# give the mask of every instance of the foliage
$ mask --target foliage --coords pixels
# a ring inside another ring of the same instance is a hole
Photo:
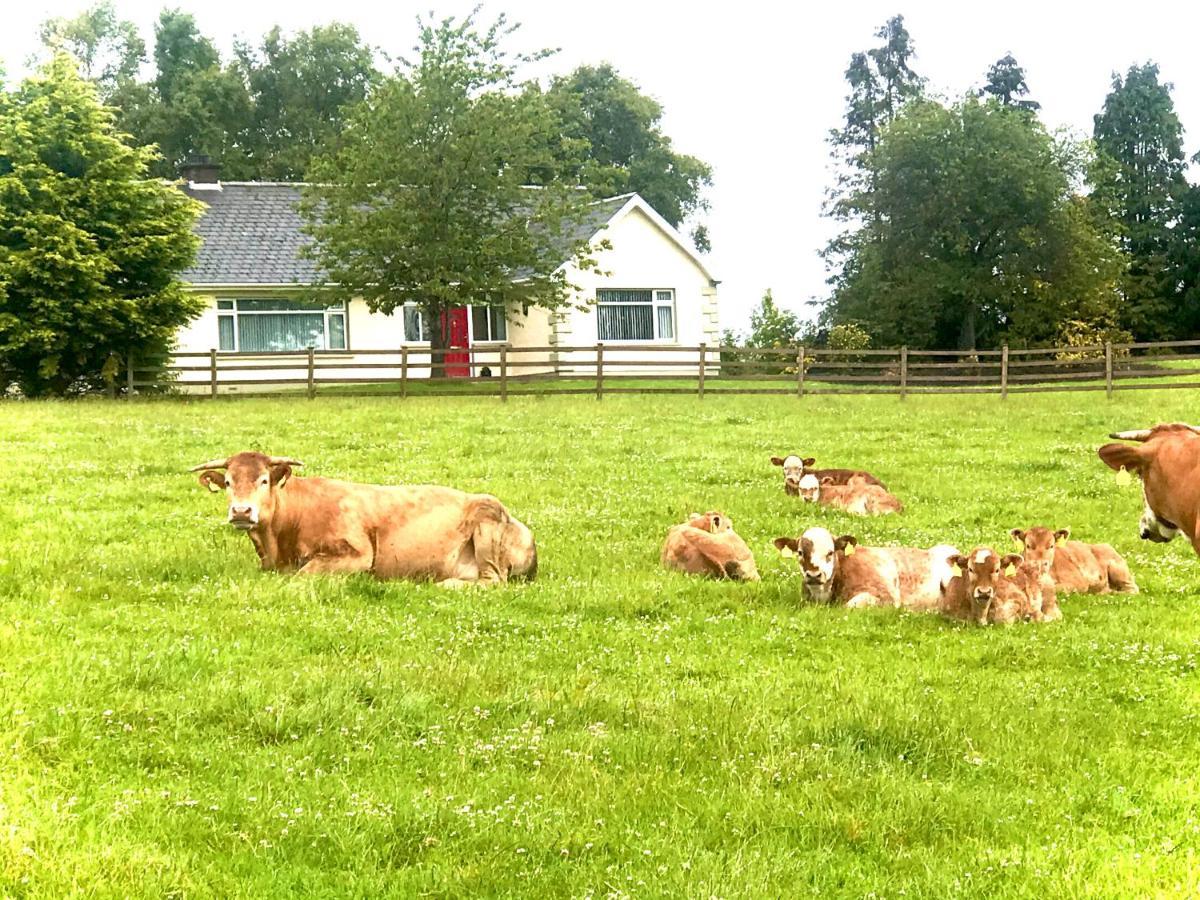
[[[829,330],[827,344],[830,349],[851,351],[869,349],[871,345],[871,335],[857,323],[847,322],[834,326]]]
[[[99,104],[94,87],[79,77],[70,58],[60,54],[0,103],[0,393],[16,383],[26,395],[60,394],[102,386],[112,355],[133,352],[140,361],[163,353],[173,341],[176,330],[199,311],[198,303],[183,294],[176,275],[194,259],[197,241],[190,231],[198,208],[180,192],[146,176],[154,151],[127,147],[114,127],[111,112]]]
[[[990,95],[1006,106],[1013,106],[1034,113],[1042,106],[1038,102],[1026,99],[1029,91],[1024,70],[1010,53],[1000,59],[989,68],[985,85],[980,92],[981,96]]]
[[[66,52],[78,60],[80,75],[95,82],[102,102],[111,102],[124,86],[136,78],[140,66],[147,56],[145,44],[132,21],[118,19],[113,0],[102,0],[72,19],[58,17],[47,20],[40,28],[40,41],[52,54]]]
[[[836,250],[843,263],[832,279],[835,290],[823,314],[830,325],[852,320],[866,325],[882,346],[971,349],[997,346],[1006,338],[1030,341],[1057,332],[1058,322],[1085,297],[1091,319],[1103,316],[1113,305],[1120,259],[1073,190],[1087,161],[1086,149],[1065,139],[1056,140],[1025,110],[970,97],[950,107],[929,100],[913,101],[884,132],[875,151],[864,158],[870,186],[846,197],[845,205],[864,225],[842,237]]]
[[[512,31],[503,18],[479,31],[470,16],[462,21],[421,22],[418,56],[403,73],[388,79],[350,115],[350,134],[338,150],[322,157],[315,166],[317,185],[310,189],[303,208],[316,243],[313,254],[327,274],[334,298],[362,297],[372,310],[390,312],[409,302],[419,307],[434,324],[431,344],[436,351],[449,345],[444,311],[483,300],[513,308],[560,308],[572,302],[572,288],[561,265],[567,259],[586,269],[595,265],[586,242],[590,236],[571,226],[587,213],[587,196],[560,180],[551,148],[560,123],[541,92],[517,83],[518,66],[532,57],[507,52],[502,44]]]
[[[598,198],[636,191],[674,227],[708,208],[701,192],[711,184],[711,167],[699,159],[674,151],[670,138],[661,131],[662,106],[608,64],[580,67],[568,75],[554,78],[546,97],[561,119],[564,142],[561,166],[563,177],[585,186]],[[694,244],[703,253],[710,248],[707,230],[700,224],[693,233]]]
[[[750,333],[745,346],[756,348],[778,348],[795,346],[800,329],[799,317],[791,311],[779,308],[773,299],[771,290],[767,288],[758,306],[750,314]]]
[[[1182,127],[1174,109],[1170,84],[1158,82],[1158,65],[1131,66],[1124,78],[1116,73],[1102,112],[1095,116],[1094,139],[1102,161],[1093,176],[1096,199],[1119,225],[1119,240],[1130,261],[1123,283],[1120,323],[1140,340],[1164,340],[1180,334],[1182,325],[1177,296],[1178,279],[1170,263],[1175,240],[1172,232],[1179,221],[1181,200],[1185,187]]]
[[[1130,343],[1134,340],[1128,332],[1111,325],[1103,325],[1092,322],[1072,319],[1064,321],[1061,325],[1054,345],[1071,348],[1092,348],[1094,349],[1064,350],[1055,354],[1055,358],[1061,360],[1104,359],[1104,349],[1095,349],[1109,342],[1116,344]],[[1129,356],[1129,350],[1114,350],[1114,356]]]

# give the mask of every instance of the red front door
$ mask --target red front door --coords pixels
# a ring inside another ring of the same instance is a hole
[[[468,377],[470,373],[470,365],[468,319],[468,311],[466,307],[457,307],[442,315],[441,325],[444,334],[448,330],[448,350],[444,353],[445,375],[449,377]]]

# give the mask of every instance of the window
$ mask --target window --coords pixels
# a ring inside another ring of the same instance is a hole
[[[430,322],[426,314],[413,305],[408,304],[403,307],[404,337],[405,342],[429,342],[431,329]]]
[[[218,346],[222,351],[261,352],[305,350],[310,347],[321,350],[343,350],[347,348],[345,303],[339,303],[327,306],[283,299],[218,300]]]
[[[501,342],[507,340],[507,334],[505,308],[501,306],[471,306],[473,342]]]
[[[644,290],[602,289],[597,291],[597,307],[598,337],[600,341],[646,341],[675,339],[674,318],[674,295],[672,290]]]

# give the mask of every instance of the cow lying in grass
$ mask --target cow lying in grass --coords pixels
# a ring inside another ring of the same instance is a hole
[[[1105,464],[1117,471],[1123,470],[1142,479],[1144,510],[1139,525],[1139,533],[1142,538],[1156,542],[1169,542],[1182,530],[1200,555],[1200,428],[1182,423],[1156,425],[1149,429],[1114,433],[1109,436],[1117,440],[1138,442],[1141,446],[1113,443],[1102,446],[1098,452]]]
[[[1051,576],[1057,590],[1069,593],[1137,593],[1138,589],[1127,563],[1109,544],[1089,544],[1069,539],[1070,529],[1053,530],[1038,526],[1027,529],[1011,529],[1010,534],[1021,546],[1025,561],[1039,566]]]
[[[804,502],[816,503],[857,515],[877,515],[901,512],[903,507],[899,500],[881,485],[868,483],[862,475],[853,475],[846,484],[837,484],[827,476],[819,480],[815,474],[810,472],[802,477],[799,484],[799,495]]]
[[[845,484],[852,478],[859,476],[868,484],[883,485],[876,477],[867,472],[849,469],[811,469],[815,462],[815,458],[802,458],[796,454],[785,457],[771,456],[772,465],[783,467],[785,493],[791,496],[798,496],[800,492],[800,481],[807,474],[812,474],[820,481],[827,479],[833,484]]]
[[[743,540],[733,531],[730,519],[719,512],[710,512],[703,515],[696,513],[689,516],[688,522],[671,527],[661,553],[661,562],[664,567],[690,574],[704,575],[712,578],[751,581],[760,581],[752,552]]]
[[[253,452],[244,452],[196,466],[202,485],[215,492],[228,492],[228,523],[248,534],[264,570],[297,571],[302,574],[368,572],[381,579],[431,580],[447,586],[500,583],[512,578],[533,578],[537,568],[536,544],[529,529],[510,515],[497,498],[435,486],[376,486],[316,477],[302,478],[291,474],[300,461]]]
[[[939,545],[929,549],[859,547],[855,537],[846,535],[836,538],[825,528],[814,527],[806,530],[799,539],[779,537],[773,542],[784,556],[796,556],[804,578],[804,592],[807,598],[817,602],[842,604],[850,607],[883,606],[900,607],[916,611],[938,610],[942,602],[942,590],[952,576],[949,559],[959,553],[953,546]]]
[[[989,547],[977,547],[969,556],[955,555],[950,560],[953,576],[943,590],[943,597],[940,609],[943,615],[980,624],[1007,624],[1019,621],[1051,621],[1061,618],[1053,582],[1041,565],[1025,561],[1018,553],[1002,557]]]

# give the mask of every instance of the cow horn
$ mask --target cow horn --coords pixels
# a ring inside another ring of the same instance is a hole
[[[273,456],[268,458],[268,464],[272,466],[284,465],[297,466],[301,466],[305,465],[301,461],[288,457],[277,457]]]
[[[1152,431],[1151,429],[1142,429],[1140,430],[1133,430],[1121,432],[1110,433],[1109,437],[1118,440],[1128,440],[1144,442],[1148,439]]]
[[[215,459],[189,469],[190,472],[195,472],[205,470],[223,469],[228,466],[229,458],[224,459]]]

